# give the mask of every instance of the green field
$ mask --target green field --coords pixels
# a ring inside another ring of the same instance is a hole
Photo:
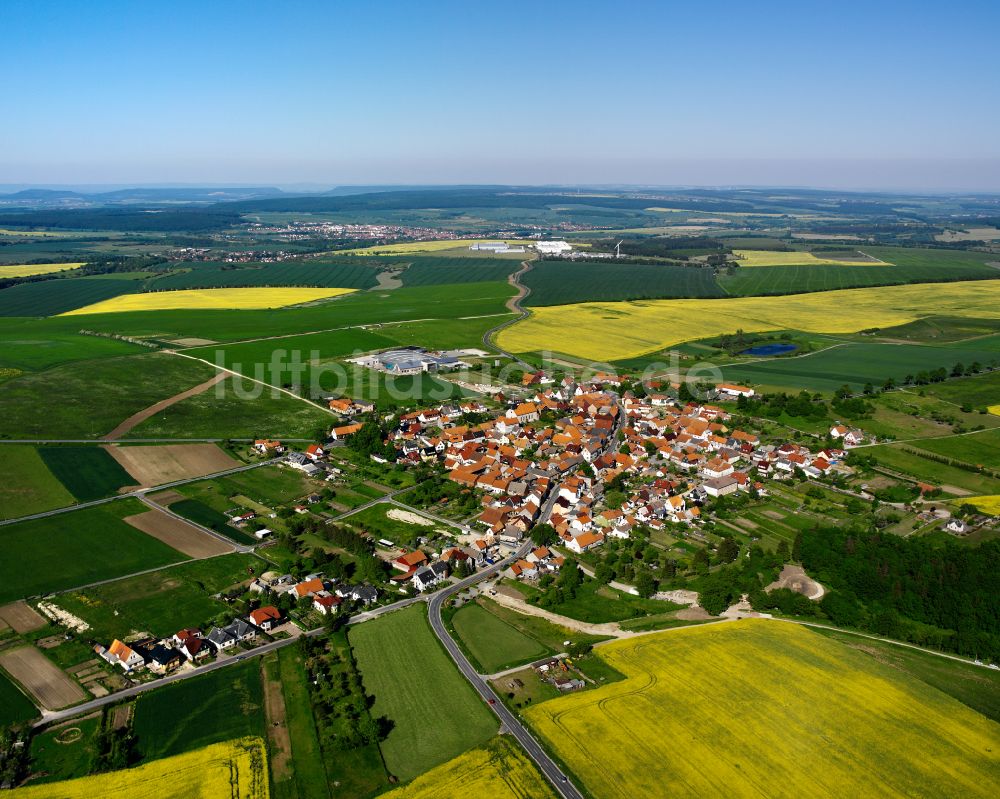
[[[303,262],[287,262],[268,264],[238,264],[205,262],[197,263],[186,262],[174,265],[185,269],[160,277],[155,284],[157,290],[232,287],[288,286],[293,287],[330,287],[368,289],[376,285],[377,266],[383,265],[375,260],[346,258],[339,261],[327,260],[311,260]]]
[[[0,384],[0,436],[10,438],[65,439],[101,437],[133,414],[161,400],[207,380],[216,372],[211,366],[187,359],[160,354],[146,354],[67,364],[34,374],[27,374]]]
[[[194,348],[186,351],[190,354],[230,368],[252,377],[273,383],[277,382],[272,375],[270,365],[274,363],[289,365],[296,363],[307,364],[316,361],[333,359],[368,351],[392,347],[395,340],[366,329],[353,328],[305,335],[287,336],[282,338],[221,346]],[[287,373],[287,368],[277,374],[283,376]]]
[[[33,775],[30,784],[34,785],[87,776],[90,772],[96,755],[96,738],[101,726],[101,718],[99,714],[93,717],[75,720],[65,725],[48,729],[34,736],[31,741],[31,769]],[[79,730],[79,738],[68,742],[60,736],[74,736],[73,729]]]
[[[372,506],[340,520],[341,524],[369,533],[375,539],[385,538],[407,548],[418,536],[430,536],[440,529],[451,530],[446,525],[428,520],[431,524],[425,525],[413,524],[388,517],[387,513],[396,506],[386,503]]]
[[[916,479],[938,486],[945,485],[955,487],[974,495],[987,495],[1000,494],[1000,480],[928,459],[908,450],[920,447],[925,442],[919,441],[912,444],[893,444],[881,445],[865,449],[865,454],[873,456],[880,465],[892,470],[906,474]]]
[[[467,257],[407,257],[398,260],[411,264],[402,272],[401,279],[404,287],[419,286],[430,286],[451,284],[496,282],[505,281],[509,275],[519,267],[517,262],[509,260]]]
[[[200,525],[208,528],[241,544],[249,544],[256,543],[256,539],[250,534],[243,532],[229,524],[229,519],[222,513],[196,499],[186,499],[172,503],[168,508],[173,512]]]
[[[861,246],[860,251],[892,264],[892,266],[872,265],[833,265],[771,266],[736,269],[733,275],[722,278],[722,286],[729,294],[737,296],[751,296],[833,290],[856,287],[959,280],[992,279],[998,277],[997,271],[984,263],[991,258],[981,254],[952,250]]]
[[[22,723],[36,718],[39,714],[34,705],[20,689],[8,678],[4,672],[0,671],[0,727]]]
[[[74,361],[86,360],[132,354],[144,351],[142,347],[131,343],[109,338],[68,333],[59,333],[46,330],[47,325],[43,322],[0,318],[0,368],[13,368],[25,371],[38,371]]]
[[[208,506],[216,511],[223,512],[235,506],[232,497],[238,495],[244,496],[266,507],[273,509],[279,505],[288,503],[302,498],[314,489],[313,483],[300,472],[287,467],[272,465],[212,479],[190,483],[177,487],[177,491]]]
[[[117,296],[137,291],[142,286],[138,281],[116,279],[94,280],[85,278],[61,278],[15,285],[0,291],[0,316],[17,317],[52,316]]]
[[[98,331],[165,338],[196,337],[222,342],[256,339],[264,335],[271,336],[304,333],[364,324],[433,319],[448,319],[506,312],[505,303],[515,292],[507,282],[406,287],[389,291],[358,292],[340,297],[333,301],[293,308],[264,310],[203,310],[137,311],[124,314],[101,314],[60,318],[49,321],[54,330],[73,333],[82,328]]]
[[[327,430],[336,419],[327,411],[283,393],[244,381],[234,377],[227,379],[206,391],[178,402],[139,424],[122,438],[278,438],[312,438],[319,429]]]
[[[0,602],[62,590],[186,560],[186,556],[123,522],[121,518],[146,511],[146,506],[136,500],[127,499],[95,507],[0,527],[0,545],[5,556],[0,560]]]
[[[201,676],[181,681],[143,695],[137,699],[134,714],[134,728],[139,749],[146,760],[162,758],[198,749],[213,743],[249,736],[266,737],[259,659],[253,658]]]
[[[289,735],[293,764],[289,784],[279,781],[273,773],[272,780],[275,786],[275,799],[329,799],[330,793],[328,777],[314,719],[309,693],[309,684],[302,654],[297,647],[286,647],[273,655],[266,657],[263,665],[268,679],[280,682],[285,706],[285,722]]]
[[[908,376],[942,367],[949,370],[957,363],[969,364],[976,360],[985,365],[997,358],[997,353],[981,343],[939,345],[897,344],[870,342],[840,342],[830,339],[832,348],[799,357],[772,358],[747,365],[734,364],[721,368],[725,380],[787,390],[805,389],[829,393],[846,384],[859,391],[867,382],[880,386],[887,377],[893,377],[899,384]]]
[[[727,293],[718,285],[711,267],[658,264],[623,264],[612,261],[586,262],[539,261],[520,281],[532,290],[524,302],[525,306],[557,305],[593,301],[611,301],[660,298],[723,297]]]
[[[992,429],[972,434],[938,439],[926,439],[912,443],[916,448],[940,455],[972,466],[981,466],[994,470],[1000,470],[1000,431]]]
[[[549,649],[503,621],[477,604],[466,604],[452,616],[452,624],[468,651],[474,658],[480,673],[493,673],[546,656]]]
[[[966,403],[973,408],[986,408],[993,405],[1000,404],[1000,371],[967,378],[921,387],[926,394],[944,401],[961,405]]]
[[[635,618],[652,614],[660,614],[675,610],[682,607],[669,602],[642,598],[605,586],[590,578],[585,578],[583,584],[578,588],[574,597],[568,597],[558,604],[541,606],[551,612],[589,623],[603,623]],[[511,582],[512,586],[523,593],[529,599],[539,597],[541,593],[538,589],[519,582]]]
[[[482,349],[482,338],[484,333],[503,321],[505,317],[514,316],[510,311],[503,314],[471,319],[437,320],[398,324],[388,324],[380,327],[379,334],[397,344],[421,346],[428,349]]]
[[[115,494],[122,487],[135,485],[136,481],[106,450],[98,446],[68,446],[64,447],[39,447],[39,454],[50,471],[72,494],[79,502],[86,502]]]
[[[159,637],[168,636],[186,627],[207,628],[228,607],[212,595],[252,579],[251,567],[257,575],[266,570],[266,563],[255,556],[244,554],[233,554],[193,561],[159,571],[61,595],[58,599],[59,606],[88,622],[92,629],[88,634],[97,640],[108,641],[114,638],[123,638],[133,631],[143,631]]]
[[[375,696],[375,703],[371,710],[373,717],[388,716],[395,726],[381,746],[388,771],[401,780],[408,780],[486,741],[496,733],[497,725],[495,718],[460,674],[431,630],[423,606],[412,606],[350,629],[350,637],[367,692]]]
[[[74,498],[49,470],[36,449],[29,445],[4,445],[0,450],[0,519],[9,519],[66,506],[73,504]]]

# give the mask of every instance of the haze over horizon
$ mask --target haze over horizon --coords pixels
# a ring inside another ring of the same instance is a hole
[[[847,2],[820,10],[785,1],[751,5],[723,2],[710,9],[675,3],[590,4],[512,2],[500,8],[445,2],[426,7],[397,2],[325,5],[294,1],[279,8],[229,2],[136,7],[118,2],[36,4],[14,0],[0,8],[0,70],[7,77],[7,118],[0,130],[0,183],[7,184],[482,184],[611,184],[822,187],[837,189],[919,191],[1000,191],[1000,84],[993,56],[1000,11],[995,3],[964,0],[950,6],[947,21],[937,4]]]

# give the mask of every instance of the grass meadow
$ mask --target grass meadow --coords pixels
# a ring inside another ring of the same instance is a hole
[[[56,333],[47,329],[44,322],[32,320],[8,320],[0,318],[0,367],[12,368],[27,372],[39,371],[71,362],[139,353],[144,351],[142,347],[128,342],[108,338],[83,335],[75,333]]]
[[[869,382],[879,387],[886,378],[891,377],[901,384],[905,377],[942,367],[949,371],[958,362],[968,364],[974,361],[986,364],[997,357],[996,353],[973,342],[966,344],[930,345],[874,342],[835,342],[831,339],[831,347],[819,352],[798,357],[775,358],[744,364],[737,363],[721,368],[724,380],[796,391],[803,389],[830,393],[847,384],[857,391]]]
[[[259,397],[250,392],[255,387],[246,381],[241,388],[236,378],[225,380],[202,393],[185,399],[153,415],[130,430],[123,438],[278,438],[313,438],[318,429],[327,429],[333,425],[336,418],[322,409],[281,392],[273,392],[265,387]]]
[[[600,797],[662,795],[754,797],[764,793],[831,795],[908,795],[989,797],[1000,775],[1000,756],[995,752],[1000,726],[926,683],[862,653],[796,625],[762,620],[746,620],[691,628],[609,644],[599,649],[600,656],[629,679],[589,692],[573,694],[527,708],[524,715],[555,753],[573,770],[588,793]]]
[[[91,717],[75,720],[68,725],[47,729],[33,736],[31,741],[32,785],[84,777],[89,774],[97,754],[96,738],[101,728],[101,716],[98,714]],[[74,740],[65,735],[74,728],[79,729],[80,736]]]
[[[63,439],[98,439],[131,415],[167,397],[203,382],[216,374],[211,366],[187,359],[153,353],[66,364],[39,373],[27,374],[0,384],[0,435],[10,438]]]
[[[138,500],[127,499],[107,504],[0,527],[0,545],[5,556],[0,560],[0,603],[66,589],[187,560],[186,556],[125,523],[122,518],[147,510]]]
[[[387,715],[395,725],[381,747],[388,771],[401,780],[409,780],[490,739],[497,731],[496,719],[460,674],[431,630],[424,606],[413,606],[352,628],[349,635],[367,692],[376,696],[371,712],[374,717]]]
[[[477,604],[470,603],[459,609],[452,618],[451,623],[467,650],[474,658],[480,673],[494,673],[516,665],[540,658],[549,653],[549,649],[503,621]]]
[[[57,604],[90,624],[92,629],[88,634],[98,640],[123,638],[133,631],[144,631],[156,636],[168,636],[185,627],[204,627],[226,609],[226,605],[215,599],[213,595],[252,578],[249,567],[258,575],[265,570],[265,563],[254,555],[232,554],[207,559],[195,560],[155,572],[61,595],[57,600]]]

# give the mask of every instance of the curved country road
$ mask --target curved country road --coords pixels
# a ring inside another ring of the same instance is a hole
[[[483,700],[487,702],[506,728],[552,785],[557,793],[565,799],[583,799],[583,795],[570,781],[519,720],[503,703],[488,683],[473,667],[446,629],[441,614],[441,610],[445,601],[454,594],[499,571],[516,558],[524,556],[533,546],[530,541],[511,556],[487,569],[476,573],[431,595],[428,602],[428,615],[432,628],[463,675]]]

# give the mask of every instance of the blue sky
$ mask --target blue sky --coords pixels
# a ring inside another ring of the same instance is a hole
[[[5,0],[0,5],[0,74],[4,88],[0,128],[0,183],[234,182],[243,183],[540,183],[751,184],[938,189],[1000,189],[1000,63],[997,59],[1000,2],[708,2],[382,2],[375,0],[312,2],[138,2]]]

